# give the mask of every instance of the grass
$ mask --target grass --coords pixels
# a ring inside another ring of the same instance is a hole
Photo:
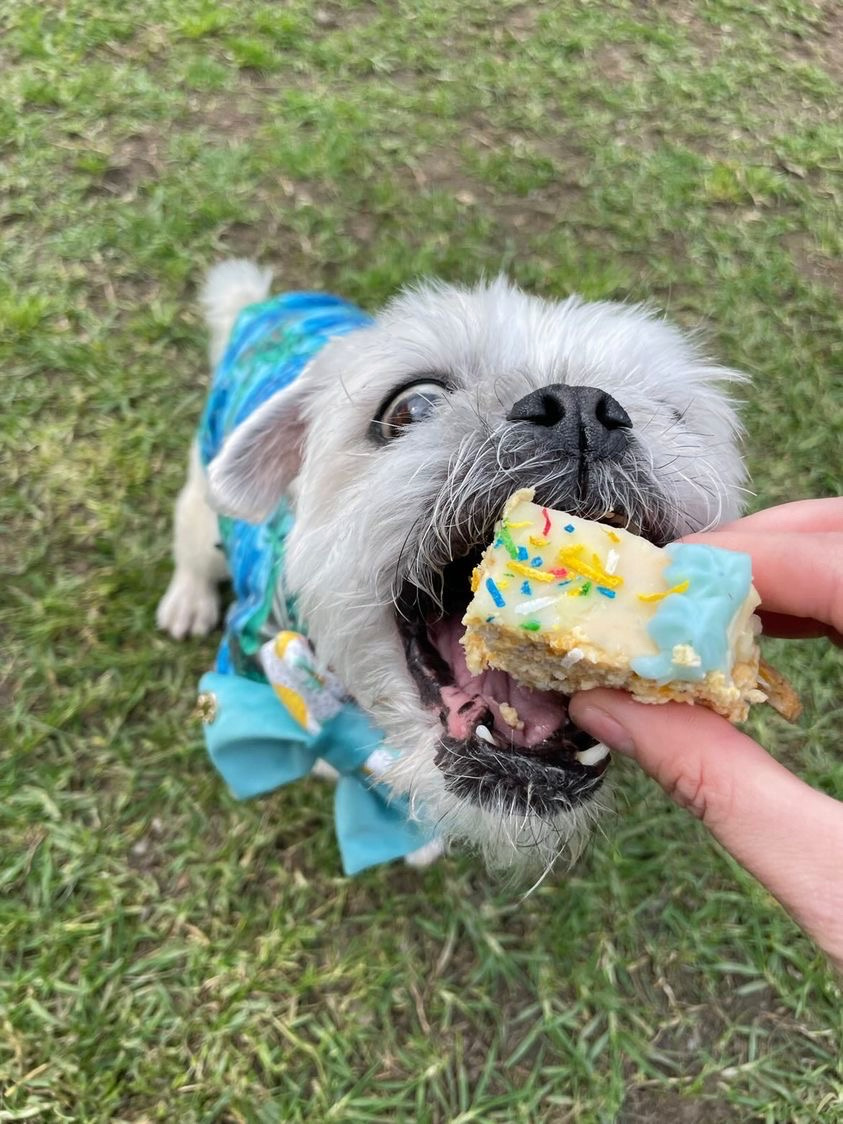
[[[837,7],[807,0],[552,3],[344,0],[235,3],[231,0],[66,0],[60,5],[24,0],[0,6],[0,358],[2,362],[4,746],[0,776],[0,1121],[358,1122],[843,1121],[841,992],[819,954],[759,888],[645,780],[621,769],[622,806],[572,875],[522,901],[463,856],[418,875],[394,865],[347,882],[339,877],[326,789],[308,783],[243,806],[231,801],[207,765],[191,713],[196,679],[212,659],[214,639],[178,646],[153,632],[153,607],[168,578],[168,519],[206,379],[194,286],[203,269],[222,256],[253,254],[274,265],[283,285],[332,287],[372,308],[404,281],[429,271],[461,280],[503,268],[535,292],[653,300],[686,326],[704,328],[717,355],[755,375],[745,412],[756,505],[840,492],[841,30]],[[823,644],[776,648],[807,704],[796,730],[764,714],[754,728],[770,749],[825,792],[842,795],[840,660]]]

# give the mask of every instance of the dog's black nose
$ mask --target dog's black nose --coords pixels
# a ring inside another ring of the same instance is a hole
[[[594,460],[611,459],[619,456],[627,446],[632,422],[625,410],[611,395],[597,388],[552,384],[533,391],[516,402],[507,417],[508,421],[526,423],[546,431],[544,435],[557,452],[579,457],[587,457]]]

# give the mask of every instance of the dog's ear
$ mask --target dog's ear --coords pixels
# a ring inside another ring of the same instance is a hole
[[[257,524],[271,514],[300,468],[303,451],[305,424],[302,413],[306,395],[299,384],[277,392],[230,434],[207,470],[211,502],[218,512]]]

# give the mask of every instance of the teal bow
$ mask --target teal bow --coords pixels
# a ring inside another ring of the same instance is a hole
[[[200,707],[209,755],[236,798],[247,799],[309,775],[318,758],[330,763],[340,774],[335,790],[335,824],[344,872],[349,876],[375,865],[407,855],[433,840],[431,835],[410,818],[408,801],[402,797],[392,797],[388,789],[365,772],[365,763],[374,750],[383,747],[383,737],[357,705],[349,701],[312,733],[291,716],[269,683],[209,671],[200,680]]]

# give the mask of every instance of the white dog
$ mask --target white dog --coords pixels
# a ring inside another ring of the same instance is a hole
[[[633,528],[658,544],[738,516],[744,471],[738,448],[739,423],[724,386],[745,376],[707,360],[683,333],[642,307],[570,298],[555,304],[525,294],[502,278],[470,288],[431,282],[406,290],[375,317],[322,346],[292,384],[272,395],[225,439],[206,472],[196,451],[175,511],[175,574],[158,611],[158,624],[175,636],[207,633],[219,617],[217,583],[226,576],[216,513],[259,524],[286,498],[295,515],[286,546],[283,581],[315,650],[399,753],[386,778],[394,792],[406,794],[416,814],[435,823],[442,838],[478,845],[493,865],[550,865],[559,854],[575,855],[590,819],[599,811],[608,754],[569,722],[563,698],[521,689],[500,671],[471,678],[462,657],[460,619],[469,598],[469,575],[508,496],[519,487],[534,487],[538,503]],[[268,297],[270,275],[249,262],[227,262],[212,270],[203,293],[214,366],[223,354],[241,309]],[[515,748],[498,704],[514,701],[526,725],[523,747]]]

